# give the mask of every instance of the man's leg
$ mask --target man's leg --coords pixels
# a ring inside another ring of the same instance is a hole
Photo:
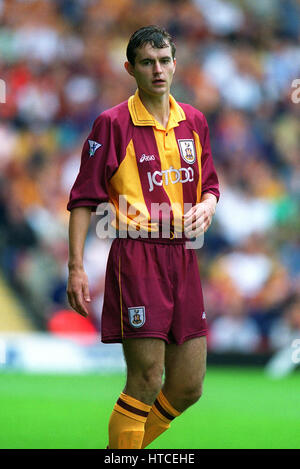
[[[109,424],[109,449],[137,449],[141,448],[144,435],[144,428],[149,412],[154,401],[162,386],[162,376],[164,367],[165,347],[164,341],[159,339],[145,338],[140,339],[130,339],[124,340],[123,345],[124,354],[127,366],[127,379],[125,387],[118,400],[112,413]]]
[[[142,448],[148,446],[152,441],[169,428],[170,422],[182,412],[197,401],[201,397],[203,382],[206,370],[206,337],[200,337],[188,341],[180,345],[171,344],[166,346],[165,363],[165,382],[162,390],[153,405],[148,417],[145,427],[145,433]]]
[[[198,401],[202,394],[203,384],[206,371],[206,359],[207,355],[206,336],[192,339],[178,346],[174,344],[168,345],[166,351],[166,378],[163,388],[163,392],[167,400],[180,412],[182,412]]]

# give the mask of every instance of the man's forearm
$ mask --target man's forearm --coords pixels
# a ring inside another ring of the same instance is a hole
[[[204,202],[209,203],[212,213],[213,214],[215,213],[217,202],[217,198],[214,194],[207,192],[202,195],[201,202]]]
[[[91,214],[91,209],[88,207],[80,207],[72,209],[70,216],[69,227],[69,260],[68,265],[70,269],[83,268],[83,260],[84,246],[90,222]]]

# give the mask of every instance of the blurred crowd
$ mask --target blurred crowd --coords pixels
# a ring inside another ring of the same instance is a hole
[[[66,297],[68,213],[66,207],[70,190],[79,169],[81,148],[94,120],[103,110],[127,99],[135,90],[135,83],[123,69],[128,38],[139,27],[150,24],[161,24],[174,36],[177,49],[177,67],[172,93],[177,100],[190,103],[205,114],[209,123],[213,153],[221,185],[221,197],[212,227],[205,236],[204,248],[198,251],[208,320],[210,350],[247,353],[274,350],[300,330],[300,244],[299,240],[300,160],[300,104],[292,101],[292,81],[300,77],[300,0],[294,0],[179,0],[8,0],[0,0],[0,78],[6,82],[6,103],[0,103],[0,263],[7,279],[26,304],[38,328],[47,329],[55,314],[68,308]],[[94,217],[86,244],[85,267],[89,278],[92,298],[91,321],[98,330],[102,303],[105,267],[110,241],[96,238]]]

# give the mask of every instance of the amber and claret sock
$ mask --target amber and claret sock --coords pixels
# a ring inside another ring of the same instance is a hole
[[[147,446],[170,427],[170,422],[180,414],[167,400],[161,390],[158,396],[152,407],[122,392],[115,405],[109,421],[109,449],[142,449]]]
[[[146,447],[159,436],[164,432],[169,429],[171,421],[178,417],[181,413],[176,410],[168,401],[164,395],[162,391],[159,394],[150,411],[145,425],[145,431],[143,440],[142,444],[142,448]]]
[[[119,398],[115,405],[109,421],[109,449],[141,449],[144,435],[145,424],[151,408],[152,407],[122,392]]]

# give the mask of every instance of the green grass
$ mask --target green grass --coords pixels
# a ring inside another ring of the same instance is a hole
[[[217,368],[210,367],[206,377],[203,396],[199,402],[174,421],[170,429],[148,447],[153,448],[194,449],[209,448],[300,448],[300,374],[296,373],[281,380],[272,380],[264,375],[263,370],[255,369]],[[1,373],[0,378],[0,449],[46,449],[50,448],[73,449],[105,448],[107,444],[107,423],[113,406],[124,384],[124,376],[118,375],[32,375],[12,373]]]

